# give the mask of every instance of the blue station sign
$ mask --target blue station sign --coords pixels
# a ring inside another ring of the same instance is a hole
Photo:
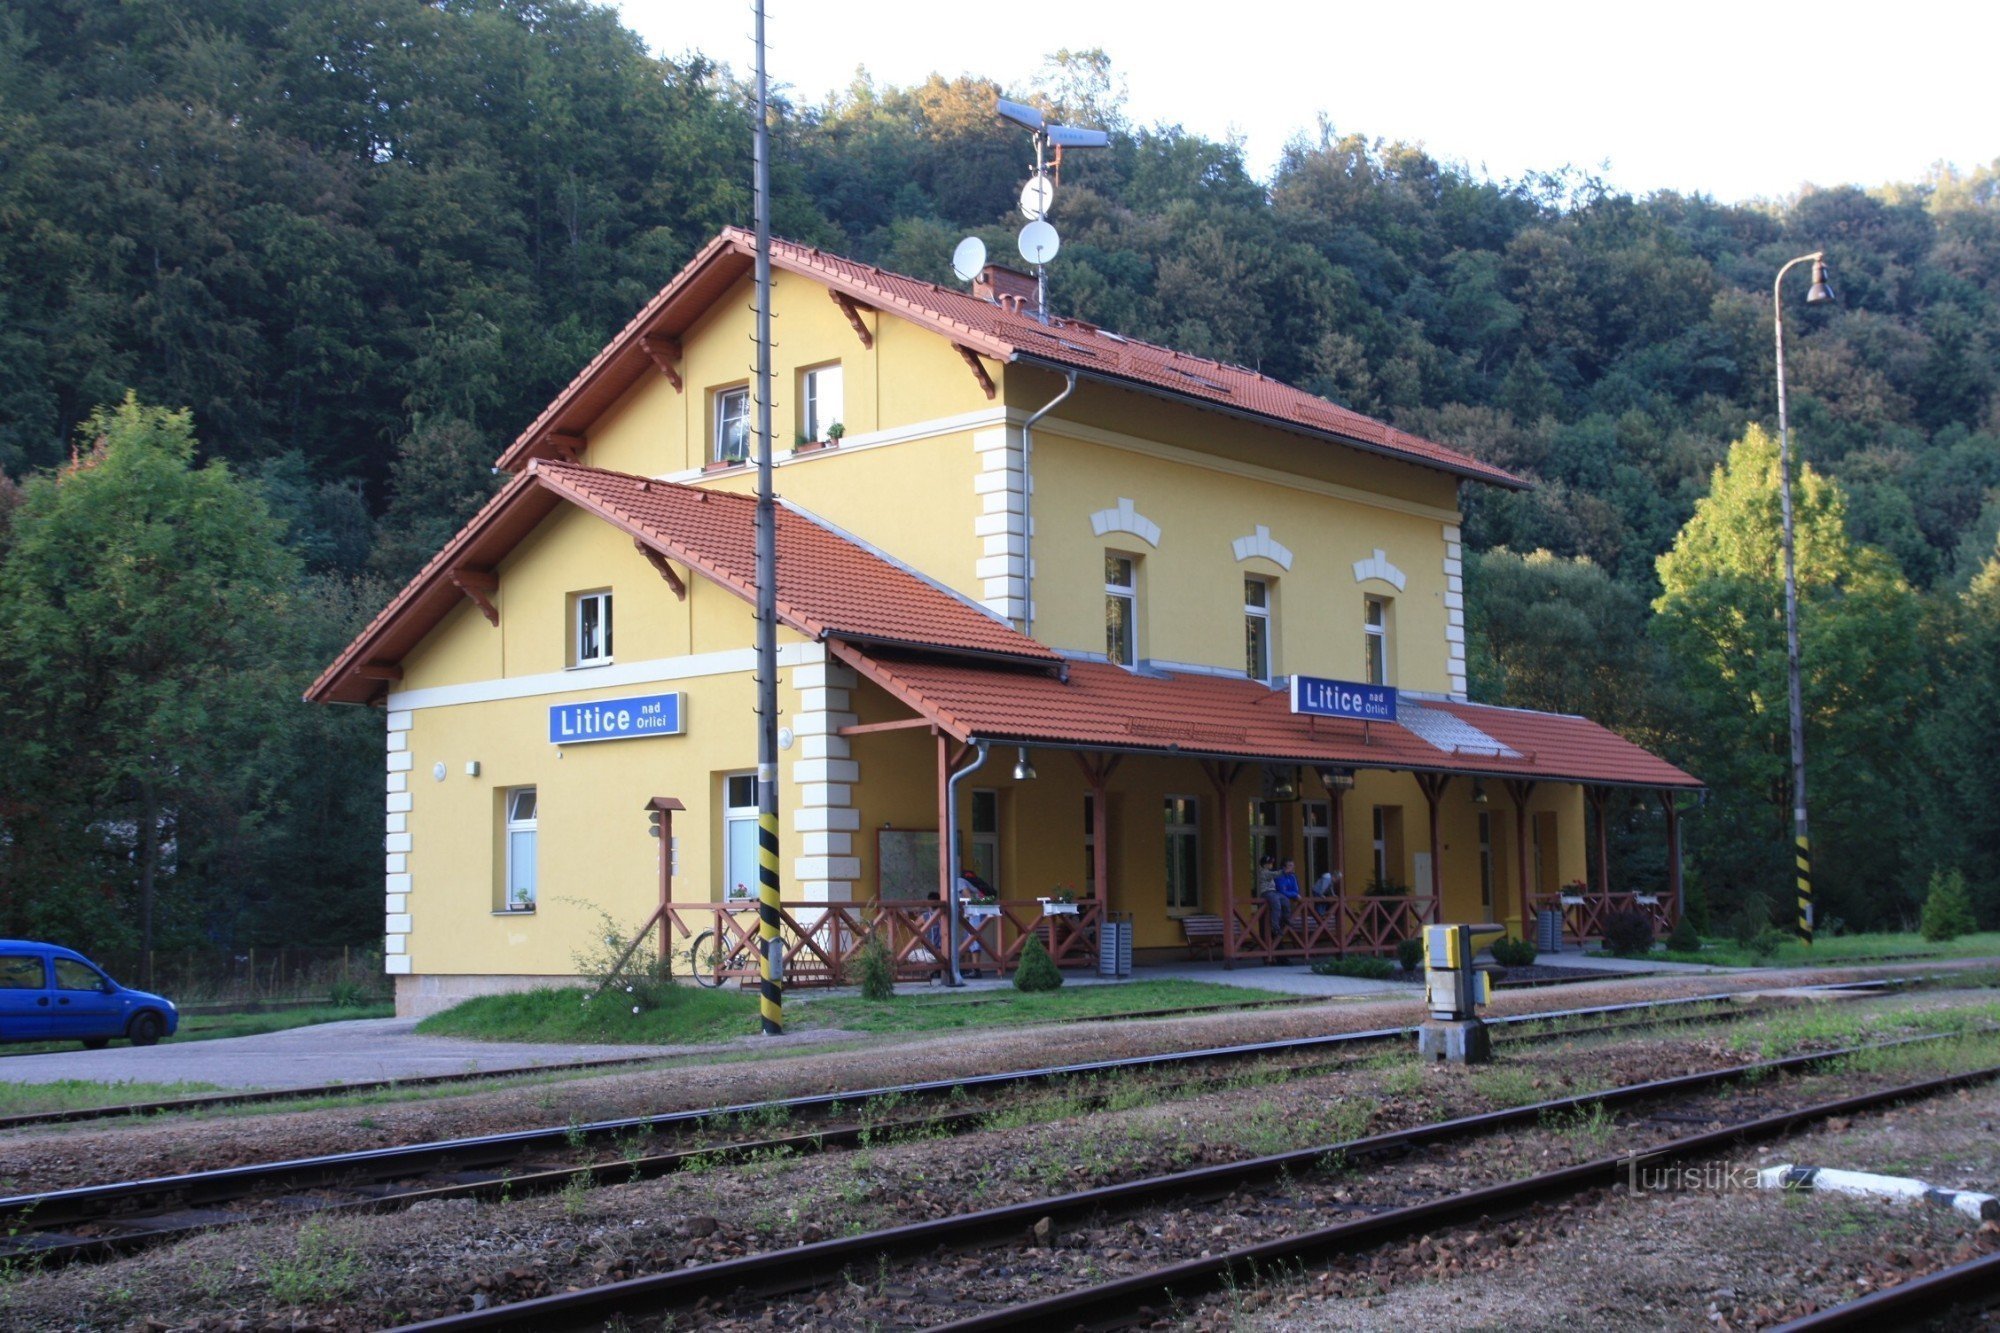
[[[670,693],[591,702],[551,705],[548,712],[549,742],[558,745],[683,734],[683,693]]]
[[[1392,687],[1294,675],[1290,681],[1292,713],[1372,721],[1395,721],[1397,716],[1397,691]]]

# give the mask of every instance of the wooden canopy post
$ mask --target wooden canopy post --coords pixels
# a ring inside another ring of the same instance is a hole
[[[953,815],[951,805],[949,780],[954,761],[950,748],[950,738],[940,729],[932,727],[936,737],[938,822],[938,901],[950,902],[952,880],[957,868],[950,864],[950,833]]]
[[[1521,938],[1532,940],[1533,923],[1532,896],[1530,886],[1530,873],[1531,869],[1528,809],[1536,784],[1533,780],[1507,779],[1505,785],[1516,808],[1516,838],[1518,889],[1521,918]]]
[[[1680,827],[1680,812],[1677,802],[1678,793],[1671,789],[1659,789],[1656,793],[1662,804],[1666,820],[1668,849],[1667,862],[1668,888],[1671,900],[1670,920],[1677,927],[1683,915],[1683,884]]]
[[[1238,923],[1235,913],[1235,872],[1231,789],[1243,766],[1241,763],[1209,762],[1203,761],[1200,766],[1216,792],[1219,810],[1223,876],[1224,959],[1226,967],[1231,968],[1237,955],[1236,942]]]
[[[1092,869],[1096,895],[1107,913],[1110,909],[1111,896],[1108,875],[1108,781],[1123,759],[1121,755],[1090,757],[1081,752],[1073,752],[1089,786],[1092,800]]]
[[[1449,774],[1420,773],[1415,775],[1426,798],[1429,818],[1429,836],[1432,919],[1434,923],[1442,919],[1441,839],[1438,820],[1440,802],[1453,777]]]
[[[1607,904],[1610,891],[1608,871],[1608,837],[1605,806],[1609,792],[1608,788],[1593,785],[1584,787],[1585,796],[1595,820],[1596,882],[1594,888],[1601,904]]]

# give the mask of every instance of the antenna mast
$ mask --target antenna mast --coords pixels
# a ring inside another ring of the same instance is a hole
[[[779,856],[777,790],[776,542],[772,471],[770,163],[764,0],[754,0],[756,61],[756,122],[754,136],[755,319],[758,473],[755,536],[757,714],[760,723],[758,756],[760,1001],[762,1034],[782,1035],[783,945],[780,935]]]

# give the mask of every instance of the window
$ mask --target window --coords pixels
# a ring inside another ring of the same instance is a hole
[[[1264,857],[1268,855],[1277,863],[1282,861],[1280,829],[1280,814],[1279,803],[1273,800],[1251,800],[1249,807],[1249,848],[1253,870],[1261,865]]]
[[[1402,860],[1402,808],[1398,806],[1375,806],[1372,810],[1373,881],[1369,892],[1380,892],[1388,886],[1398,884]]]
[[[755,774],[728,774],[724,779],[724,869],[724,899],[754,900],[758,897],[760,880],[758,799]]]
[[[1388,685],[1389,665],[1388,648],[1389,614],[1388,598],[1368,597],[1365,601],[1365,640],[1364,645],[1366,682],[1375,685]]]
[[[608,665],[612,660],[612,595],[609,591],[575,594],[573,602],[572,666]]]
[[[0,989],[46,989],[46,975],[43,960],[40,955],[11,955],[0,955]]]
[[[843,422],[844,404],[842,367],[837,363],[805,370],[802,375],[800,432],[805,442],[818,442],[832,438],[829,429]]]
[[[1491,909],[1493,905],[1494,891],[1494,851],[1492,837],[1491,814],[1483,812],[1477,815],[1478,832],[1479,870],[1482,908]]]
[[[1164,801],[1166,907],[1171,912],[1185,912],[1198,909],[1200,901],[1199,872],[1199,802],[1193,797],[1169,796]]]
[[[714,391],[714,414],[711,460],[717,463],[738,464],[749,462],[750,400],[747,385]]]
[[[1137,606],[1136,561],[1130,557],[1107,552],[1105,559],[1105,612],[1107,657],[1111,662],[1128,667],[1137,664]]]
[[[1271,627],[1271,584],[1267,579],[1246,576],[1244,583],[1246,654],[1246,674],[1253,680],[1270,681],[1272,674]]]
[[[505,908],[510,911],[533,911],[536,903],[537,878],[538,801],[535,787],[510,789],[506,794],[506,897]]]
[[[105,986],[105,978],[93,968],[80,961],[58,957],[51,960],[54,972],[55,989],[69,991],[102,992]]]
[[[968,847],[969,861],[974,873],[997,893],[999,888],[999,794],[997,790],[974,788],[971,793],[971,834]]]
[[[1321,877],[1333,871],[1330,802],[1308,801],[1302,804],[1301,810],[1305,849],[1305,886],[1309,889],[1318,883]]]

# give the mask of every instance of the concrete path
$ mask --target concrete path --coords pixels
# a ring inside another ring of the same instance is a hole
[[[504,1043],[415,1035],[416,1020],[394,1018],[327,1023],[250,1036],[137,1048],[121,1043],[100,1051],[77,1050],[0,1058],[0,1082],[41,1083],[73,1079],[101,1082],[204,1083],[233,1088],[300,1087],[435,1075],[512,1070],[589,1060],[725,1051],[736,1042],[670,1047]],[[819,1031],[790,1034],[774,1041],[802,1045],[842,1039],[850,1034]],[[746,1037],[768,1050],[773,1039]]]

